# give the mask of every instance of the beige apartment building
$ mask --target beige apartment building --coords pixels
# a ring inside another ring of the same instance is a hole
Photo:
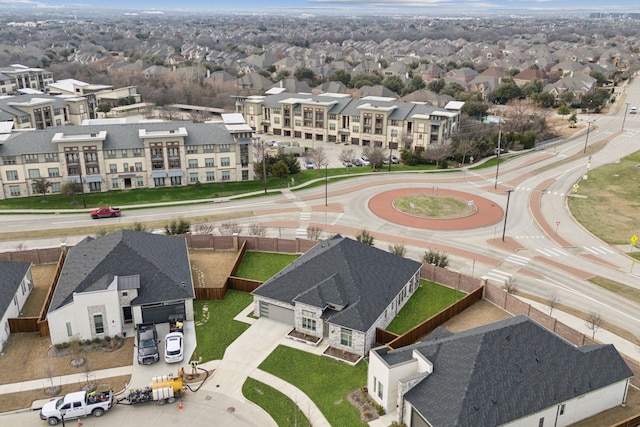
[[[462,102],[451,102],[444,108],[438,108],[422,103],[399,102],[393,98],[379,97],[368,97],[356,99],[346,94],[333,94],[327,93],[320,95],[282,93],[260,96],[236,97],[236,109],[243,114],[247,123],[260,134],[279,135],[309,140],[346,143],[363,146],[389,147],[413,150],[423,150],[434,144],[445,144],[458,129]]]
[[[59,193],[67,181],[82,183],[85,192],[104,192],[113,190],[175,186],[185,186],[199,182],[204,183],[253,180],[253,152],[251,144],[253,132],[249,125],[226,119],[225,123],[199,123],[177,122],[96,125],[63,127],[13,133],[0,143],[0,169],[1,199],[36,195],[34,181],[44,177],[52,184],[50,193]]]
[[[40,68],[35,68],[17,64],[10,65],[12,66],[0,68],[0,94],[15,94],[23,90],[29,90],[44,91],[46,86],[54,81],[52,73]]]
[[[51,127],[69,125],[80,125],[85,119],[90,119],[87,98],[75,96],[61,97],[41,94],[25,95],[0,97],[0,122],[12,122],[13,129],[45,129]]]

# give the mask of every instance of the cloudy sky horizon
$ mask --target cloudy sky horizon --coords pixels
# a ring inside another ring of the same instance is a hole
[[[181,1],[169,0],[111,0],[107,2],[100,0],[77,0],[72,2],[61,0],[0,0],[0,8],[19,8],[94,9],[121,9],[170,11],[170,10],[262,13],[319,14],[342,13],[352,15],[372,13],[383,14],[423,13],[428,14],[439,13],[455,15],[481,15],[518,13],[523,14],[532,13],[557,14],[584,12],[615,12],[620,13],[631,12],[640,13],[640,3],[636,0],[614,0],[612,4],[596,0],[410,0],[381,1],[377,0],[245,0],[241,2],[233,2],[217,0],[185,0]]]

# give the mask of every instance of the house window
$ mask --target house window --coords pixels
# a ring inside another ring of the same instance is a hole
[[[128,163],[124,163],[123,166],[123,171],[125,172],[129,172],[129,165]]]
[[[66,326],[67,332],[68,337],[71,337],[73,334],[72,330],[72,326],[70,322],[66,322]]]
[[[107,150],[107,158],[116,158],[116,150]]]
[[[228,157],[222,157],[221,160],[221,167],[226,167],[230,166],[230,158]]]
[[[13,300],[15,305],[18,306],[18,299],[17,295],[14,295]]]
[[[9,186],[11,196],[19,196],[21,195],[21,191],[19,186],[15,185],[16,186]]]
[[[109,165],[110,171],[110,173],[117,173],[117,165],[115,164],[111,164]]]
[[[121,152],[121,156],[124,158],[128,157],[127,150],[128,149],[122,149]]]
[[[134,157],[141,157],[142,155],[142,150],[139,148],[135,148],[134,147],[133,152]]]
[[[137,177],[137,187],[143,187],[144,185],[144,179],[141,177]]]
[[[380,382],[378,382],[378,389],[377,394],[378,392],[378,397],[381,399],[383,399],[383,390],[384,388],[382,383]]]
[[[103,334],[104,332],[103,315],[101,314],[96,314],[93,316],[94,320],[95,333],[98,334]]]
[[[378,382],[376,377],[374,375],[373,380],[373,392],[376,393],[377,389],[377,384]]]
[[[61,183],[52,183],[51,190],[52,193],[56,193],[61,192]]]
[[[14,156],[5,156],[7,157],[3,157],[3,164],[5,165],[9,165],[16,164],[16,157]]]
[[[90,192],[100,192],[101,190],[101,183],[99,182],[93,182],[89,183],[89,188]]]
[[[341,331],[341,345],[349,347],[352,347],[352,332],[351,330],[342,328]]]
[[[564,415],[565,411],[565,404],[561,404],[560,406],[559,415]]]
[[[112,187],[113,189],[117,189],[119,186],[118,180],[119,179],[116,178],[112,179]]]
[[[24,157],[26,163],[37,163],[38,161],[38,155],[36,154],[25,154]]]
[[[222,171],[222,175],[221,177],[222,181],[229,181],[230,179],[230,172],[228,171]]]
[[[189,154],[197,154],[198,152],[198,146],[196,145],[187,145],[186,148],[186,153]]]
[[[154,187],[164,187],[165,185],[165,178],[163,177],[159,177],[161,178],[154,178]]]
[[[58,177],[60,176],[59,169],[57,168],[48,168],[48,176],[51,177]]]
[[[352,128],[354,133],[359,133],[359,126],[353,126],[353,128]]]
[[[215,181],[215,172],[206,172],[206,181]]]
[[[302,328],[306,330],[312,331],[316,331],[316,313],[310,311],[304,310],[302,310]]]
[[[177,176],[175,177],[170,177],[171,186],[180,186],[182,185],[181,178],[183,177]]]
[[[29,178],[35,179],[36,178],[40,178],[40,173],[39,169],[30,169],[28,170]]]
[[[48,162],[57,162],[58,160],[58,153],[45,153],[45,161]]]
[[[544,425],[544,417],[543,417],[539,419],[539,427],[543,427]]]
[[[196,159],[189,159],[188,162],[188,168],[197,168],[198,166],[198,160]]]
[[[206,158],[205,161],[205,167],[214,167],[215,165],[214,159],[212,158]]]
[[[189,180],[191,183],[195,183],[198,182],[198,173],[190,173],[189,176]]]
[[[230,146],[230,144],[220,144],[219,147],[219,152],[229,152],[231,151]]]
[[[8,170],[10,171],[6,171],[6,176],[8,181],[17,180],[18,180],[18,172],[14,170]]]
[[[203,150],[205,153],[209,153],[214,152],[214,145],[212,144],[206,144],[203,146]]]

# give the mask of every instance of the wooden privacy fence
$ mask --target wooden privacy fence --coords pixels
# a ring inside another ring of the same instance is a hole
[[[38,317],[20,317],[18,318],[9,318],[8,320],[10,331],[11,333],[32,332],[38,332]]]
[[[622,421],[615,424],[610,425],[609,427],[636,427],[640,426],[640,415],[637,415]]]

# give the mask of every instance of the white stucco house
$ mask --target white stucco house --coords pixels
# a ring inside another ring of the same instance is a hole
[[[421,263],[401,257],[342,236],[337,235],[330,239],[320,242],[284,269],[268,280],[254,291],[254,312],[261,317],[269,318],[291,325],[296,331],[325,340],[330,346],[356,355],[365,356],[375,343],[376,328],[385,329],[419,286]]]
[[[9,319],[19,317],[21,311],[33,287],[31,268],[31,263],[25,262],[0,261],[0,351],[1,353],[4,349],[10,334]]]
[[[121,230],[95,239],[88,237],[69,250],[52,298],[47,317],[52,344],[57,344],[76,338],[84,340],[122,334],[126,322],[136,324],[144,322],[166,323],[171,315],[179,315],[188,321],[193,319],[193,308],[194,290],[186,239],[181,237],[160,235],[129,230]]]
[[[422,342],[398,349],[379,347],[371,350],[367,384],[369,395],[388,412],[396,412],[398,422],[413,427],[491,426],[530,427],[567,426],[625,402],[630,379],[633,374],[613,345],[593,345],[576,347],[525,316],[518,316],[454,334],[439,327]]]

